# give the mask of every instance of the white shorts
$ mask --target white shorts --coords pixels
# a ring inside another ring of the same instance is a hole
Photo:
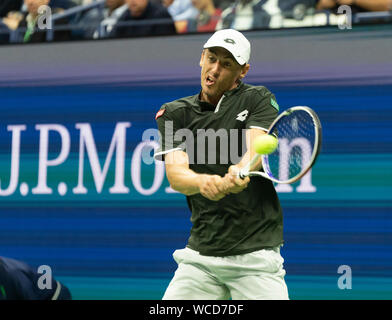
[[[164,300],[221,300],[226,299],[241,300],[239,299],[252,300],[271,299],[275,300],[288,299],[288,292],[284,277],[286,273],[283,267],[283,261],[279,247],[275,249],[265,249],[241,255],[236,255],[223,257],[207,256],[201,255],[196,251],[189,248],[174,251],[173,256],[178,265],[176,272],[167,289],[163,297]]]

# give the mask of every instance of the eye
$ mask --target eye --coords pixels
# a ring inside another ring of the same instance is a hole
[[[225,62],[224,65],[226,68],[230,68],[231,67],[231,63],[229,62]]]
[[[208,56],[208,60],[211,62],[215,62],[215,57],[211,56]]]

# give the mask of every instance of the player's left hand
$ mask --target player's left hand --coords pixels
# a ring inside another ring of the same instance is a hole
[[[224,176],[223,180],[224,180],[221,191],[227,193],[238,193],[242,191],[247,187],[249,182],[250,182],[250,178],[248,176],[244,179],[239,178],[238,173],[239,175],[240,169],[237,165],[233,165],[229,167],[228,173]]]

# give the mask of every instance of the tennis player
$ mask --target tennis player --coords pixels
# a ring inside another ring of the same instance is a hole
[[[242,33],[231,29],[216,31],[204,45],[200,60],[201,72],[201,92],[195,95],[164,104],[157,113],[156,120],[161,137],[160,148],[154,155],[155,159],[165,161],[167,177],[172,188],[186,195],[188,205],[192,213],[191,220],[193,224],[186,247],[175,251],[173,255],[178,267],[163,297],[168,300],[254,299],[288,299],[288,291],[284,279],[285,274],[280,248],[283,243],[283,223],[282,212],[278,197],[271,181],[258,177],[241,179],[237,177],[239,170],[248,163],[255,153],[251,144],[254,138],[265,133],[277,115],[279,107],[273,94],[263,86],[254,86],[241,82],[248,72],[251,47],[250,43]],[[227,158],[222,151],[223,139],[228,137],[226,147],[230,152],[237,149],[240,155],[237,162]],[[222,133],[222,129],[229,134],[216,136],[216,143],[200,141],[211,138],[211,132]],[[251,170],[258,170],[262,166],[258,162]],[[239,135],[238,139],[233,138],[232,131]],[[183,133],[191,132],[193,137]],[[211,160],[211,154],[216,158]]]

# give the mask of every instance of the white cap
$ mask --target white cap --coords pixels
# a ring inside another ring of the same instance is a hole
[[[238,31],[231,29],[224,29],[215,32],[208,40],[204,45],[204,48],[219,47],[225,48],[227,50],[231,53],[239,64],[243,65],[249,62],[250,57],[251,47],[250,43],[244,35]]]

